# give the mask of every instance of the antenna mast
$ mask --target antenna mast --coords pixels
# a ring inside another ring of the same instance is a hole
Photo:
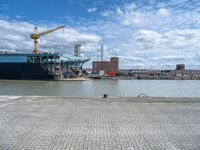
[[[74,47],[74,56],[79,57],[80,57],[81,44],[75,44]]]
[[[101,46],[101,51],[100,49],[101,55],[101,61],[103,61],[103,57],[104,53],[103,44]]]

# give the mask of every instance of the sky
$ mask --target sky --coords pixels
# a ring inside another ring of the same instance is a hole
[[[104,44],[104,59],[108,61],[110,57],[117,55],[120,59],[120,68],[133,69],[174,69],[176,64],[186,64],[186,68],[191,69],[200,69],[200,0],[42,0],[0,0],[0,50],[13,52],[18,51],[26,53],[31,53],[33,49],[33,40],[29,38],[35,27],[38,25],[39,33],[65,24],[65,29],[58,30],[39,39],[39,51],[49,51],[53,52],[56,50],[62,53],[73,54],[74,44],[81,44],[81,55],[92,59],[85,66],[90,68],[92,60],[100,60],[100,52],[101,44]]]

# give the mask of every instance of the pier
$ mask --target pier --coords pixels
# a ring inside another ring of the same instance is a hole
[[[187,149],[196,150],[200,149],[200,116],[200,98],[116,98],[104,98],[98,97],[94,98],[56,97],[46,97],[34,96],[30,97],[16,96],[12,97],[6,96],[0,96],[0,149],[13,150],[32,149],[45,150],[62,150],[60,149],[87,150],[97,149],[108,150],[112,149],[119,150],[123,149],[127,150],[150,149],[154,150],[167,149],[174,150],[181,149]]]

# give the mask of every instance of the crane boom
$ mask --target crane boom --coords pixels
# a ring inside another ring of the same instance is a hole
[[[66,26],[61,26],[47,31],[45,32],[39,33],[39,37],[43,36],[49,33],[53,32],[57,30],[65,27]]]
[[[40,33],[38,33],[36,32],[30,35],[31,38],[34,39],[34,49],[33,53],[37,54],[38,53],[39,53],[37,46],[38,48],[38,40],[40,37],[52,32],[53,32],[59,29],[64,28],[64,26],[61,26],[56,28]],[[36,29],[35,32],[37,29],[37,27],[34,28]]]

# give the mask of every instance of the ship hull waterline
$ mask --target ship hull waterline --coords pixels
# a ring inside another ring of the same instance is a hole
[[[0,63],[0,79],[17,80],[54,80],[54,74],[51,73],[44,69],[45,68],[41,65],[43,64],[35,63]]]

